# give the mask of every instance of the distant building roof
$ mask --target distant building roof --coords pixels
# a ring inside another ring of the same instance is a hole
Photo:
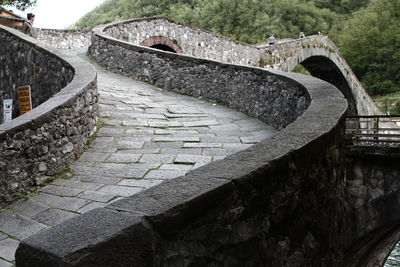
[[[5,10],[6,9],[1,9],[1,6],[0,8],[0,16],[2,17],[6,17],[12,20],[21,21],[25,21],[26,19],[16,14],[11,11]]]

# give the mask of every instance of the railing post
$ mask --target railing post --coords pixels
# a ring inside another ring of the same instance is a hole
[[[375,119],[375,128],[374,132],[376,135],[378,135],[379,131],[379,116],[376,116]],[[376,142],[377,144],[379,141],[379,137],[377,136],[376,137],[375,135],[374,139]]]

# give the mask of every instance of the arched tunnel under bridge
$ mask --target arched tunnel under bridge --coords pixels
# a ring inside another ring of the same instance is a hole
[[[336,86],[343,94],[346,98],[349,104],[348,111],[348,115],[357,115],[358,113],[356,103],[355,101],[347,80],[334,62],[332,62],[329,58],[322,56],[312,56],[301,62],[300,63],[311,75],[317,78],[321,79],[330,83]]]

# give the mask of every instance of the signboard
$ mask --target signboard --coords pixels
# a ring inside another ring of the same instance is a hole
[[[4,99],[3,102],[4,118],[4,122],[11,121],[12,119],[12,104],[13,100],[11,99]]]
[[[31,90],[30,86],[21,86],[23,87],[18,87],[17,91],[19,107],[20,113],[21,115],[31,110],[32,108],[31,94]]]

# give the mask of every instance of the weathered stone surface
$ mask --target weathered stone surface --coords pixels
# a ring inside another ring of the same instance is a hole
[[[58,209],[49,209],[33,217],[33,219],[41,223],[48,225],[54,225],[59,224],[65,221],[78,215],[77,213],[74,213]]]
[[[15,259],[14,255],[17,248],[19,244],[20,243],[15,240],[11,239],[0,240],[0,257],[5,259],[9,261],[14,261]]]
[[[397,157],[393,154],[388,155],[371,153],[370,149],[360,147],[351,152],[347,152],[346,159],[346,207],[345,224],[349,226],[346,228],[345,243],[346,249],[350,251],[354,251],[354,246],[359,246],[360,251],[359,255],[353,258],[363,261],[361,257],[367,257],[370,252],[375,249],[366,241],[361,238],[369,235],[376,236],[377,239],[384,238],[385,232],[381,233],[375,229],[395,228],[400,218],[400,187],[398,159],[400,154],[397,150]],[[364,251],[362,245],[371,250]],[[377,246],[377,249],[384,249]]]
[[[65,30],[43,29],[36,29],[37,35],[37,39],[50,46],[55,47],[59,49],[71,49],[78,48],[87,47],[91,44],[90,38],[91,34],[90,31],[77,31]]]
[[[99,202],[107,202],[114,198],[116,196],[113,194],[108,194],[100,192],[94,191],[86,191],[78,195],[79,199],[80,198],[91,200]],[[121,185],[120,182],[119,185]]]
[[[107,34],[115,38],[123,40],[137,45],[148,38],[154,36],[162,36],[171,39],[181,47],[181,53],[202,58],[210,58],[215,60],[240,64],[245,64],[254,65],[258,63],[259,57],[258,49],[252,46],[237,41],[233,41],[225,37],[216,35],[199,29],[192,28],[188,31],[189,26],[181,24],[165,19],[147,19],[143,20],[136,20],[131,23],[126,23],[112,27],[106,30]],[[193,109],[179,110],[170,109],[170,113],[193,113]]]
[[[32,199],[39,202],[46,204],[53,207],[70,211],[75,211],[87,204],[89,203],[89,201],[77,198],[69,197],[61,197],[43,193],[40,193],[40,194],[33,196]]]
[[[97,192],[108,194],[111,194],[121,196],[129,196],[139,192],[142,191],[142,188],[129,187],[125,186],[113,185],[106,185]]]
[[[141,214],[152,217],[155,223],[159,222],[159,230],[165,233],[171,233],[179,229],[179,225],[185,222],[189,222],[193,216],[197,216],[203,212],[205,212],[212,206],[214,202],[224,198],[232,185],[229,181],[219,179],[209,178],[198,179],[184,176],[165,182],[134,195],[115,202],[107,206],[112,209],[128,211],[134,213]]]
[[[4,207],[5,203],[11,200],[16,193],[22,193],[40,182],[39,176],[53,175],[62,171],[80,154],[87,139],[93,133],[97,120],[97,105],[98,97],[97,92],[96,75],[93,68],[78,58],[43,48],[43,44],[16,31],[0,26],[0,56],[1,60],[0,69],[0,101],[6,98],[12,98],[14,104],[13,108],[14,120],[0,125],[0,162],[5,165],[0,167],[0,207]],[[17,97],[17,87],[30,84],[33,110],[19,117]],[[3,105],[0,105],[0,123],[3,122]]]
[[[21,240],[30,236],[38,232],[43,229],[47,228],[47,226],[43,225],[25,217],[23,217],[17,214],[7,210],[0,213],[0,224],[2,228],[2,232],[3,232],[13,237],[17,238]]]
[[[141,217],[132,215],[128,213],[105,209],[95,209],[81,216],[72,219],[63,224],[51,228],[48,232],[44,232],[37,236],[24,240],[19,247],[16,253],[16,262],[18,266],[121,266],[153,266],[157,249],[158,238],[146,225],[141,223]],[[83,235],[76,231],[72,231],[69,235],[64,235],[65,231],[71,231],[71,229],[81,229],[85,234]],[[135,233],[135,239],[130,239],[131,233]],[[43,252],[45,251],[51,252],[51,256]],[[33,248],[38,248],[41,252],[39,253]]]
[[[0,267],[11,267],[14,265],[4,260],[0,259]]]
[[[31,217],[49,208],[49,207],[34,201],[30,200],[19,200],[11,205],[9,208],[21,214],[26,216]]]

